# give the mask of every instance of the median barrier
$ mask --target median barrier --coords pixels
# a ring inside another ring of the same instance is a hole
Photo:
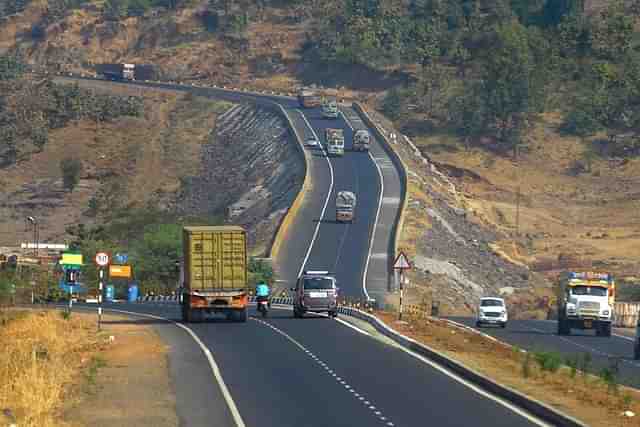
[[[538,418],[555,426],[564,427],[587,427],[587,425],[574,418],[562,413],[538,400],[532,399],[517,391],[496,382],[491,379],[429,347],[397,332],[372,315],[357,309],[346,307],[340,307],[339,312],[346,315],[360,319],[370,324],[379,332],[406,348],[436,363],[454,373],[465,380],[496,396],[504,399],[527,411]]]
[[[391,235],[392,233],[391,243],[392,247],[388,248],[391,255],[388,259],[388,271],[393,272],[392,264],[395,259],[398,249],[400,237],[408,202],[407,191],[408,185],[407,168],[400,156],[394,149],[391,143],[383,131],[370,117],[362,105],[358,102],[353,102],[352,107],[368,127],[373,130],[374,134],[391,160],[399,174],[401,186],[400,203],[399,209],[392,228]]]

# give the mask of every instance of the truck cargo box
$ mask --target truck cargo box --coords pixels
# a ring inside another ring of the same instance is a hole
[[[247,266],[246,233],[241,227],[233,226],[196,226],[183,228],[183,247],[185,259],[184,285],[186,289],[194,291],[233,290],[243,290],[247,288]]]

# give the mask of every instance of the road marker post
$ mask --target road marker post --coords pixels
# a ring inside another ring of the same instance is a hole
[[[393,269],[399,272],[399,287],[400,291],[399,312],[399,316],[398,320],[402,320],[403,309],[403,305],[404,277],[404,271],[410,269],[411,266],[406,255],[401,251],[396,258],[393,265]]]
[[[104,281],[104,268],[109,265],[110,257],[108,253],[102,252],[98,252],[95,257],[95,262],[99,268],[99,282],[98,305],[98,330],[101,330],[102,316],[103,285]]]

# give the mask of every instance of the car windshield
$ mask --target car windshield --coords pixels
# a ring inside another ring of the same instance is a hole
[[[488,307],[499,306],[499,307],[503,306],[503,302],[501,300],[493,299],[487,299],[481,301],[481,306],[484,307]]]
[[[303,285],[305,290],[324,290],[333,289],[333,280],[329,278],[317,277],[319,278],[304,278]]]
[[[571,295],[581,295],[602,296],[607,296],[607,289],[602,287],[590,286],[576,286],[571,288]]]

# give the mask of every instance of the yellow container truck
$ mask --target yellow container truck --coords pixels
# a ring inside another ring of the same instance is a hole
[[[184,254],[182,278],[182,317],[185,322],[198,322],[203,320],[206,314],[223,313],[230,320],[246,322],[249,295],[247,277],[247,262],[246,231],[240,226],[184,226],[183,231],[183,250]]]
[[[594,329],[597,336],[610,337],[615,299],[615,283],[612,275],[607,273],[585,272],[563,272],[559,277],[555,286],[558,311],[558,335],[569,335],[572,329]]]

